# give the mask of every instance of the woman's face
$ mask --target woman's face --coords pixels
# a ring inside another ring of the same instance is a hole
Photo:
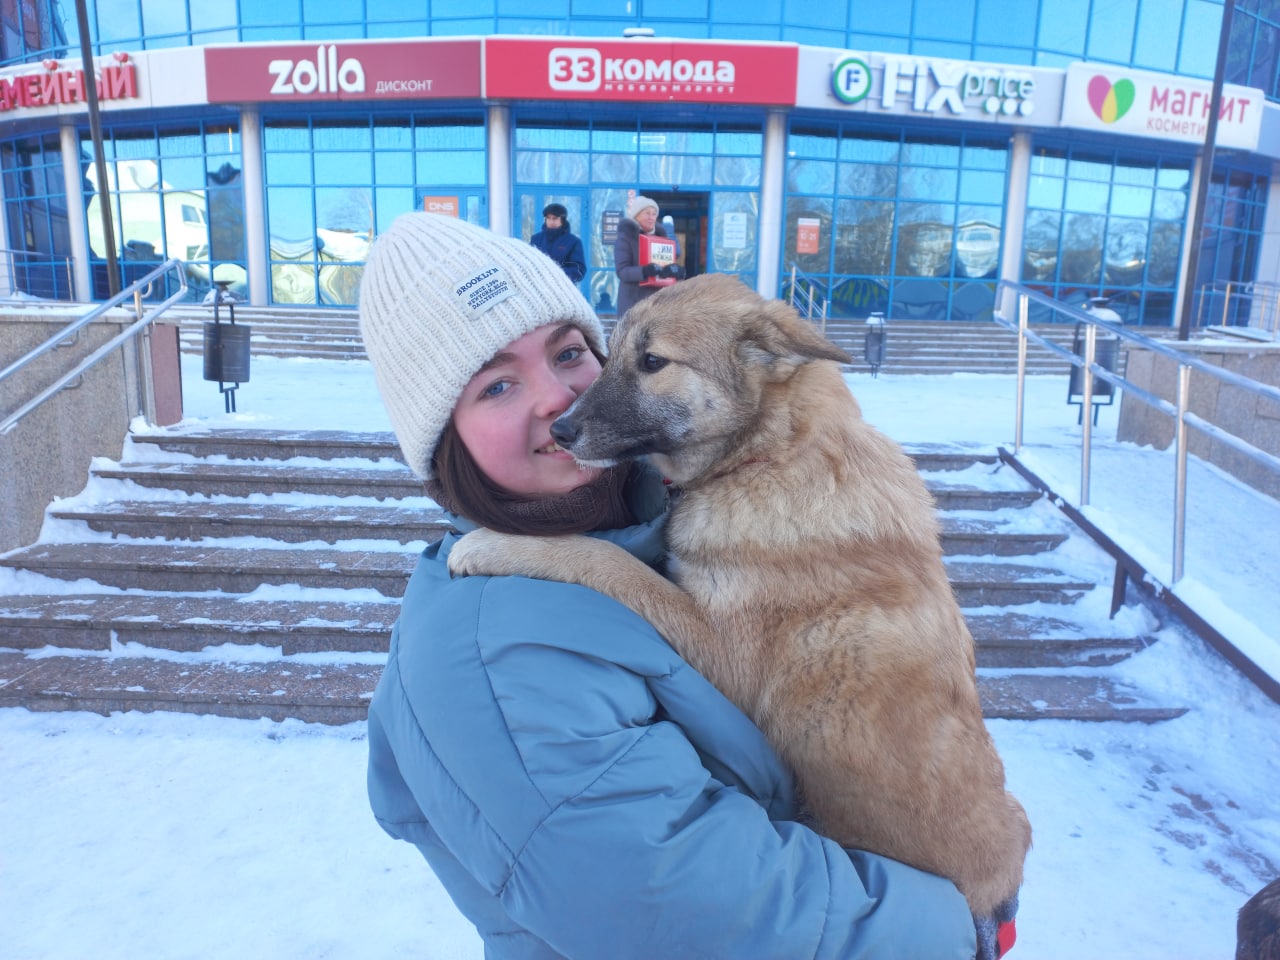
[[[551,438],[549,427],[598,376],[602,367],[587,345],[586,338],[575,325],[552,323],[538,328],[510,343],[470,380],[454,410],[453,421],[459,436],[478,466],[494,482],[520,496],[562,495],[596,478],[601,468],[580,468],[569,454],[559,449]]]
[[[653,233],[658,217],[658,210],[650,206],[635,215],[635,219],[645,233]]]

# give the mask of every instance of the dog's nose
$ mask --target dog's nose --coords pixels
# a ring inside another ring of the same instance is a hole
[[[570,415],[566,414],[555,420],[550,427],[550,434],[559,446],[567,448],[576,440],[578,433],[577,429]]]

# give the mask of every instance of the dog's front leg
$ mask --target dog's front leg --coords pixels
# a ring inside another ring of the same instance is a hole
[[[583,585],[601,592],[626,605],[656,628],[678,650],[705,649],[716,634],[688,593],[619,547],[609,542],[579,535],[548,537],[504,534],[480,528],[462,537],[451,549],[447,564],[454,575],[516,575]]]

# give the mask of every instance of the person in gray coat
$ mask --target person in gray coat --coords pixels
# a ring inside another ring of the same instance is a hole
[[[617,302],[617,316],[620,320],[634,304],[656,293],[662,287],[642,285],[644,281],[658,277],[679,280],[685,275],[679,263],[663,267],[641,263],[640,236],[644,234],[667,238],[666,229],[658,221],[659,207],[653,199],[639,194],[630,202],[627,216],[620,220],[614,246],[615,272],[619,279]]]
[[[607,538],[652,565],[662,564],[667,492],[662,479],[646,466],[580,466],[552,442],[549,425],[599,375],[604,335],[592,308],[558,267],[531,247],[452,218],[414,212],[401,217],[374,243],[361,284],[360,323],[379,389],[406,461],[452,518],[455,529],[425,550],[408,582],[385,668],[369,707],[368,793],[375,818],[389,835],[416,844],[458,908],[476,926],[487,960],[810,960],[901,957],[970,960],[976,936],[966,903],[951,882],[873,854],[844,849],[808,828],[791,777],[760,731],[641,618],[614,600],[581,586],[515,577],[450,577],[446,560],[454,544],[479,524],[514,533],[582,533]]]

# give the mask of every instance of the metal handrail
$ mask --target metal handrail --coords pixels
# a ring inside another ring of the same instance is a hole
[[[789,302],[794,309],[807,319],[813,320],[816,312],[822,330],[825,335],[828,303],[827,297],[815,297],[816,281],[807,275],[793,262],[791,267],[790,284],[791,295]],[[804,281],[806,292],[798,297],[798,281]]]
[[[1228,322],[1232,298],[1246,298],[1250,301],[1248,326],[1240,329],[1259,330],[1269,334],[1272,340],[1280,339],[1280,284],[1261,281],[1223,281],[1219,280],[1201,286],[1197,315],[1198,323],[1204,326],[1206,305],[1211,295],[1222,294],[1223,298],[1221,326],[1232,327]],[[1256,300],[1260,300],[1260,312],[1256,310]]]
[[[1015,415],[1015,454],[1021,449],[1023,433],[1027,340],[1031,340],[1083,370],[1083,411],[1091,410],[1095,376],[1125,391],[1149,406],[1175,418],[1175,500],[1171,582],[1178,583],[1184,572],[1188,441],[1187,428],[1194,428],[1280,475],[1280,458],[1190,412],[1191,371],[1197,371],[1256,396],[1280,403],[1280,388],[1254,381],[1083,310],[1064,304],[1014,281],[998,282],[995,303],[1003,304],[1005,291],[1016,297],[1017,323],[1007,320],[998,309],[993,312],[994,321],[1018,334],[1017,405]],[[1178,370],[1176,404],[1162,399],[1096,362],[1096,342],[1099,329],[1175,361]],[[1084,357],[1032,331],[1028,326],[1029,306],[1033,302],[1085,325]],[[1090,457],[1092,442],[1092,417],[1082,417],[1081,482],[1081,507],[1089,504]]]
[[[186,270],[181,260],[171,258],[110,299],[92,309],[0,372],[0,382],[12,376],[86,326],[129,298],[133,299],[135,321],[26,403],[0,422],[0,436],[9,433],[20,420],[85,372],[99,361],[151,323],[170,306],[187,294]],[[172,272],[178,281],[178,291],[145,313],[142,302],[154,282]]]
[[[65,267],[68,291],[74,290],[73,266],[73,259],[68,257],[60,258],[51,257],[39,251],[35,251],[0,248],[0,257],[7,259],[10,293],[19,291],[17,285],[13,282],[17,269],[17,257],[21,256],[36,259],[47,259],[51,264],[55,263],[60,259]]]

